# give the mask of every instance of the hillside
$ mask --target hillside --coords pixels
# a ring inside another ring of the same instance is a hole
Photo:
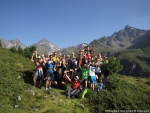
[[[83,108],[87,106],[87,105],[83,103],[87,102],[83,100],[67,100],[64,93],[64,90],[59,90],[53,89],[57,96],[53,95],[50,91],[46,92],[44,87],[41,89],[32,87],[32,79],[35,66],[34,65],[30,60],[22,57],[20,55],[11,53],[8,49],[0,48],[0,80],[1,78],[0,85],[0,102],[1,100],[0,107],[0,113],[31,113],[35,112],[54,113],[57,109],[57,113],[60,112],[67,112],[71,113],[74,111],[75,113],[82,112],[88,112],[88,107],[85,109]],[[19,100],[19,95],[21,98],[21,100]]]
[[[111,80],[110,84],[106,85],[105,89],[98,93],[88,90],[88,93],[84,99],[66,99],[65,95],[65,91],[53,88],[52,87],[52,91],[45,91],[44,85],[42,89],[32,87],[32,75],[34,71],[35,66],[29,61],[31,60],[21,57],[20,55],[11,53],[8,49],[0,48],[0,80],[1,78],[0,85],[0,113],[31,113],[35,112],[44,113],[89,113],[95,113],[108,112],[105,110],[125,110],[127,113],[127,110],[145,110],[150,111],[149,107],[150,103],[150,80],[142,78],[136,77],[138,78],[123,76],[110,76]]]
[[[139,48],[145,51],[145,52],[149,52],[150,50],[150,30],[149,30],[145,33],[146,34],[141,37],[140,38],[138,42],[139,43],[137,43],[127,49],[139,49]],[[136,41],[136,40],[135,39],[135,41]]]
[[[140,49],[137,49],[133,50],[125,50],[116,54],[116,55],[121,62],[124,66],[123,70],[120,72],[121,74],[134,76],[148,78],[146,77],[150,78],[150,53],[145,52]]]

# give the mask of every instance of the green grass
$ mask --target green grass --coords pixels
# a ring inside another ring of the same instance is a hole
[[[96,93],[89,91],[88,96],[90,102],[93,107],[94,105],[94,109],[92,109],[92,112],[102,112],[106,110],[149,110],[150,113],[150,109],[149,107],[150,103],[150,96],[149,98],[150,92],[150,86],[148,83],[149,79],[129,77],[125,76],[120,76],[116,77],[113,77],[113,82],[106,86],[106,90]]]
[[[0,68],[0,80],[1,78],[0,85],[0,102],[1,100],[0,107],[0,113],[9,113],[7,112],[14,113],[30,113],[38,111],[38,112],[49,113],[49,112],[54,113],[73,113],[86,112],[88,113],[88,105],[85,99],[76,99],[70,100],[66,99],[65,92],[64,90],[60,90],[54,89],[52,90],[58,95],[54,98],[50,92],[51,91],[46,92],[44,87],[41,89],[32,87],[32,75],[34,71],[35,66],[34,65],[30,60],[20,56],[21,55],[14,54],[9,51],[10,50],[0,48],[0,66],[3,68]],[[14,108],[15,105],[19,105],[22,107],[20,108]],[[18,100],[18,96],[20,96],[22,100]],[[23,74],[26,74],[26,77],[24,78]],[[30,88],[30,91],[26,90]],[[34,91],[34,96],[32,91]]]
[[[101,91],[97,93],[89,90],[85,98],[83,99],[66,99],[65,92],[66,91],[53,88],[52,91],[55,92],[56,96],[53,96],[49,90],[45,92],[45,88],[40,89],[32,87],[32,75],[34,71],[35,66],[30,60],[20,56],[12,53],[7,49],[0,48],[0,104],[0,113],[32,113],[36,112],[41,113],[94,113],[100,113],[106,110],[119,110],[117,109],[127,110],[138,109],[136,110],[144,109],[149,110],[150,100],[150,80],[148,79],[135,77],[123,76],[119,76],[115,77],[111,76],[113,80],[112,84],[107,85],[105,90]],[[21,108],[14,108],[15,105],[19,105]],[[22,100],[18,100],[18,96],[20,96]],[[26,73],[26,76],[22,75]]]

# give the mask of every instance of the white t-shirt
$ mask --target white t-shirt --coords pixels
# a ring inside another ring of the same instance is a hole
[[[90,66],[89,69],[89,76],[95,76],[95,66]]]
[[[100,64],[100,62],[97,62],[95,65],[95,72],[100,73],[101,73]]]

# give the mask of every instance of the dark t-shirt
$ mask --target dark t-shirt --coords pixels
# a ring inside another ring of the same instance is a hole
[[[56,81],[62,81],[63,77],[62,73],[60,73],[56,72],[55,75],[56,77]]]

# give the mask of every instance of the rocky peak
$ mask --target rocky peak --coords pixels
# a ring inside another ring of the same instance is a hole
[[[49,44],[49,42],[47,38],[43,38],[39,43],[44,42],[48,42]]]

